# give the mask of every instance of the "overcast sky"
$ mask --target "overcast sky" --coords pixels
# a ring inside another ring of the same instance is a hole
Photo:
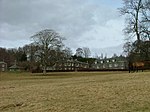
[[[40,30],[47,29],[52,29],[59,33],[67,39],[64,42],[66,46],[72,49],[76,49],[79,47],[88,47],[91,49],[97,49],[114,47],[119,46],[124,43],[124,36],[122,30],[124,27],[124,19],[119,14],[117,8],[122,7],[122,0],[0,0],[0,47],[12,48],[22,46],[31,42],[30,37]]]

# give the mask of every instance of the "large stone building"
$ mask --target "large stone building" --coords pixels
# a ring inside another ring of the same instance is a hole
[[[110,58],[100,59],[96,60],[95,63],[92,64],[92,69],[127,69],[128,67],[128,63],[125,57],[113,57],[115,58]]]
[[[72,71],[85,70],[89,69],[89,64],[88,63],[80,62],[76,60],[63,60],[65,61],[61,61],[57,62],[53,68],[53,70],[59,70]]]
[[[95,62],[91,65],[89,67],[89,64],[84,62],[82,62],[75,60],[66,60],[58,61],[54,66],[47,69],[47,70],[62,71],[80,71],[89,70],[87,71],[92,70],[116,70],[114,69],[119,70],[129,69],[128,68],[128,63],[125,57],[115,57],[113,58],[108,58],[95,60]]]

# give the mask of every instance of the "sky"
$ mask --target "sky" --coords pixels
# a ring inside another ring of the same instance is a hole
[[[105,54],[108,53],[121,53],[122,48],[121,46],[124,42],[124,36],[122,31],[124,27],[124,17],[120,16],[119,11],[116,9],[122,7],[122,0],[0,0],[0,47],[11,48],[21,47],[27,44],[32,43],[30,37],[35,34],[35,33],[44,29],[52,29],[59,33],[59,34],[67,39],[64,41],[65,45],[73,50],[75,50],[80,47],[86,47],[90,48],[93,53],[97,54],[102,53],[102,48]],[[111,50],[112,47],[112,52]]]

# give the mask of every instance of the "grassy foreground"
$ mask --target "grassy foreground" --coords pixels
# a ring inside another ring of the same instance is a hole
[[[70,73],[50,73],[45,76],[41,74],[21,73],[0,73],[0,111],[5,112],[63,112],[150,112],[150,72],[144,72],[134,73],[130,74],[126,72],[89,72],[85,73],[81,72],[74,72]]]

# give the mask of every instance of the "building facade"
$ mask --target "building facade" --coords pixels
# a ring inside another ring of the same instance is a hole
[[[89,64],[88,63],[80,62],[76,60],[63,60],[65,61],[60,61],[55,64],[53,68],[55,70],[59,70],[72,71],[84,70],[89,69]]]
[[[127,58],[121,57],[113,57],[115,58],[110,58],[100,59],[96,60],[95,63],[92,64],[92,69],[127,69],[128,67],[128,63],[126,59]]]
[[[7,63],[3,62],[0,62],[0,72],[4,72],[7,71]]]

